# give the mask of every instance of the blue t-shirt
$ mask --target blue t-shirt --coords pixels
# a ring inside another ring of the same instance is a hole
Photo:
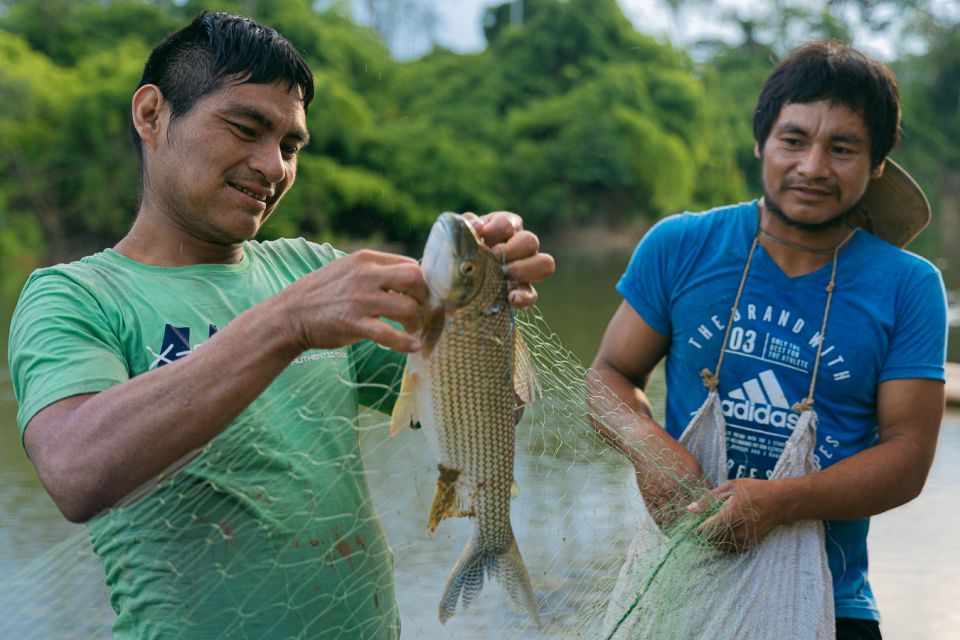
[[[878,383],[892,379],[923,378],[943,380],[947,325],[945,291],[939,271],[930,262],[859,230],[839,254],[836,280],[815,389],[815,409],[819,418],[816,452],[817,461],[823,469],[878,442],[876,403]],[[757,201],[696,213],[671,216],[655,225],[640,243],[616,289],[653,330],[671,339],[666,364],[666,430],[676,439],[707,396],[699,373],[704,367],[714,372],[730,313],[759,220]],[[805,275],[788,278],[761,246],[757,247],[729,339],[720,377],[719,391],[727,424],[728,478],[768,478],[799,415],[790,408],[808,394],[820,336],[832,264]],[[867,579],[867,519],[826,522],[826,547],[833,578],[837,617],[880,619]]]

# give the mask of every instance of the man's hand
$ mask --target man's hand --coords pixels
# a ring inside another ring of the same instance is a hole
[[[416,352],[421,346],[417,330],[421,323],[421,310],[429,295],[418,262],[411,258],[368,250],[362,250],[338,259],[303,277],[276,296],[290,322],[291,341],[299,352],[311,348],[338,348],[366,338],[398,352]],[[531,284],[554,273],[555,264],[551,255],[539,253],[539,240],[533,233],[523,230],[521,217],[511,212],[493,212],[479,218],[471,213],[465,214],[473,223],[479,235],[505,265],[511,284],[510,303],[518,308],[535,304],[537,295]],[[403,325],[407,332],[400,331],[381,319],[387,318]]]
[[[710,541],[715,546],[726,551],[744,551],[756,545],[761,539],[778,526],[788,522],[788,500],[784,494],[785,483],[781,480],[763,480],[746,478],[726,481],[686,507],[692,513],[702,513],[718,501],[722,503],[718,511],[697,528],[696,533]]]
[[[509,300],[514,307],[527,307],[535,304],[538,295],[531,283],[545,279],[555,272],[555,261],[549,254],[539,253],[539,239],[532,232],[524,230],[521,217],[514,213],[503,211],[496,211],[477,218],[472,212],[464,214],[473,224],[479,235],[506,267],[511,289]]]
[[[428,292],[418,262],[411,258],[368,250],[361,250],[338,259],[303,277],[275,297],[283,301],[290,323],[292,339],[302,350],[313,348],[330,349],[349,345],[363,339],[369,339],[395,351],[414,352],[421,347],[416,331],[420,325],[421,307],[427,300]],[[401,331],[380,319],[387,318],[402,324],[409,333]]]

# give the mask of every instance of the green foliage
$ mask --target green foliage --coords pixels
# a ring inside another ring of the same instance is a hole
[[[315,95],[308,114],[308,127],[311,134],[309,152],[333,156],[348,162],[356,162],[360,160],[364,140],[370,136],[376,121],[376,115],[364,97],[346,85],[340,77],[321,70],[315,73]]]
[[[11,215],[5,212],[0,204],[0,295],[5,300],[10,300],[19,291],[28,273],[41,265],[44,251],[41,230],[34,219],[25,215]]]
[[[341,165],[331,158],[306,154],[301,158],[296,187],[288,195],[281,210],[264,226],[264,237],[298,236],[328,239],[345,231],[356,237],[398,241],[412,245],[424,228],[428,227],[435,215],[428,217],[418,207],[412,198],[382,176],[362,167]]]
[[[642,66],[621,63],[606,65],[597,77],[563,95],[533,102],[527,108],[514,110],[508,122],[508,140],[517,141],[505,160],[518,196],[531,223],[553,219],[581,224],[593,221],[619,222],[666,213],[689,202],[694,182],[695,140],[702,127],[700,108],[704,99],[699,85],[689,76],[661,70],[647,72]],[[555,185],[552,189],[542,189],[545,184]]]
[[[916,27],[932,45],[924,54],[902,58],[897,66],[904,106],[904,127],[901,145],[894,155],[915,177],[930,199],[933,211],[932,229],[920,237],[916,249],[927,255],[948,258],[944,275],[950,285],[955,287],[960,280],[960,256],[958,252],[957,223],[960,218],[960,102],[960,24],[944,24],[931,20],[924,20]]]
[[[139,167],[130,151],[129,124],[130,87],[135,87],[142,70],[141,62],[150,51],[140,41],[130,40],[121,43],[111,51],[103,51],[86,57],[73,69],[75,93],[69,98],[56,144],[44,162],[61,176],[53,186],[62,210],[65,231],[70,235],[88,233],[105,239],[119,237],[125,230],[137,207]],[[109,159],[109,162],[89,162],[88,158]]]
[[[0,183],[0,201],[8,242],[4,242],[4,260],[15,251],[9,241],[13,220],[33,219],[35,225],[48,228],[59,225],[60,216],[50,192],[55,179],[45,166],[45,159],[58,145],[58,124],[64,120],[69,100],[61,99],[75,88],[68,72],[56,66],[44,56],[32,51],[24,37],[0,31],[0,58],[6,62],[0,66],[0,174],[6,178]]]
[[[761,188],[758,162],[754,155],[754,141],[752,129],[752,118],[761,84],[776,62],[776,55],[770,47],[752,41],[736,46],[718,45],[708,65],[704,65],[703,76],[707,91],[710,97],[708,109],[715,130],[724,132],[723,136],[710,136],[707,180],[703,192],[698,194],[698,202],[707,202],[713,193],[724,193],[724,185],[738,185],[734,192],[725,194],[728,200],[735,197],[736,192],[758,194]]]
[[[87,55],[108,50],[129,38],[138,38],[145,44],[154,44],[178,27],[180,17],[174,0],[156,0],[150,3],[139,0],[111,0],[107,2],[99,0],[5,0],[6,11],[0,20],[1,29],[24,36],[33,49],[45,55],[60,65],[71,66]]]
[[[847,6],[880,29],[892,0],[831,0],[817,7],[779,0],[756,17],[727,15],[742,28],[743,43],[699,43],[697,62],[681,50],[636,31],[613,0],[525,0],[522,24],[513,24],[509,2],[488,9],[483,19],[489,47],[478,54],[458,54],[438,48],[416,61],[395,61],[375,30],[354,23],[345,0],[222,0],[212,4],[198,0],[0,0],[0,197],[0,268],[33,264],[46,251],[48,259],[69,257],[114,243],[125,231],[137,209],[138,167],[128,139],[129,102],[150,47],[201,10],[210,8],[244,13],[280,30],[303,51],[316,73],[316,96],[307,118],[313,141],[302,153],[297,183],[263,231],[264,236],[304,235],[315,239],[375,237],[416,247],[439,211],[515,209],[537,230],[598,223],[614,225],[648,221],[680,209],[697,209],[755,196],[759,190],[757,162],[753,155],[751,115],[761,82],[795,33],[846,36],[851,32],[837,10]],[[902,58],[897,67],[903,86],[907,131],[900,155],[931,192],[960,174],[960,67],[958,25],[912,19],[914,37],[930,44],[926,54]],[[702,0],[671,0],[668,4],[676,21],[688,10],[709,8]],[[924,15],[924,0],[914,0],[893,12],[900,17]]]
[[[525,5],[525,22],[521,28],[492,28],[491,53],[497,64],[488,67],[488,77],[500,87],[502,112],[531,100],[566,92],[593,75],[605,64],[623,62],[654,66],[677,66],[684,63],[685,56],[670,47],[656,43],[653,39],[634,30],[614,0],[526,0]],[[495,14],[495,20],[501,20],[502,9]]]
[[[120,237],[136,209],[138,171],[129,147],[127,116],[131,88],[140,74],[140,62],[149,50],[136,39],[119,42],[114,48],[89,55],[70,68],[59,67],[44,56],[27,48],[24,38],[0,30],[0,54],[7,62],[0,67],[0,141],[0,166],[15,182],[4,185],[6,208],[14,215],[30,215],[43,233],[51,249],[59,253],[74,253],[74,244]]]
[[[432,224],[437,215],[443,211],[489,210],[499,205],[493,192],[497,178],[497,156],[487,145],[465,138],[450,126],[435,124],[426,117],[414,117],[387,124],[376,133],[364,154],[366,163],[414,198],[419,203],[425,214],[421,219],[426,225]]]

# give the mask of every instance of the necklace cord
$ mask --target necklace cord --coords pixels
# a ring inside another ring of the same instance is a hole
[[[792,407],[794,411],[801,413],[806,410],[812,409],[814,402],[814,393],[825,337],[828,319],[832,301],[832,297],[836,284],[836,277],[839,251],[852,239],[858,228],[854,228],[841,243],[832,250],[833,254],[831,277],[826,289],[827,296],[813,372],[807,397]]]
[[[722,342],[715,374],[705,367],[700,373],[706,387],[712,392],[717,390],[719,383],[719,375],[730,333],[736,317],[738,307],[740,302],[754,254],[759,243],[759,233],[753,240],[745,267],[742,274],[738,290],[733,303],[727,325],[723,343]]]
[[[816,255],[832,256],[835,253],[836,247],[824,249],[808,247],[795,243],[773,235],[762,229],[758,231],[763,237],[781,245],[796,250]]]

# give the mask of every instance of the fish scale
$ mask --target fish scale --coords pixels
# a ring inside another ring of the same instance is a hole
[[[486,277],[484,285],[471,304],[449,314],[429,362],[430,379],[446,381],[432,387],[431,402],[439,411],[438,425],[447,457],[440,464],[461,471],[460,482],[475,490],[482,482],[485,490],[474,505],[478,522],[480,549],[503,552],[513,537],[504,530],[509,528],[509,496],[513,481],[514,441],[514,391],[510,372],[513,356],[512,320],[507,302],[507,281],[502,277]],[[491,254],[487,268],[499,271],[499,265]],[[492,308],[501,309],[496,313],[487,313]],[[490,513],[490,505],[499,506]]]

